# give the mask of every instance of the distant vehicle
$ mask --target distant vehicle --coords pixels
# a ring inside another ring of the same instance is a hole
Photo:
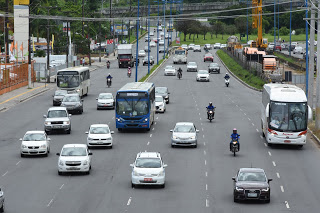
[[[51,107],[50,109],[49,107],[47,114],[42,117],[46,118],[44,124],[44,129],[47,135],[48,134],[55,130],[62,130],[69,134],[71,133],[71,118],[70,120],[71,114],[68,114],[66,107]]]
[[[274,144],[299,145],[299,147],[303,147],[306,142],[308,120],[312,120],[312,109],[307,103],[307,98],[305,92],[300,88],[296,86],[287,84],[265,84],[263,88],[262,97],[261,115],[262,133],[265,138],[268,145],[270,146]]]
[[[162,40],[159,40],[159,46],[164,46],[164,40],[160,39]]]
[[[71,68],[67,68],[57,71],[57,89],[60,90],[64,90],[68,91],[68,93],[72,92],[76,92],[77,93],[82,97],[88,94],[90,83],[90,72],[88,67],[69,67]]]
[[[139,50],[138,55],[138,57],[145,57],[146,55],[146,54],[145,50]]]
[[[189,50],[194,50],[195,44],[189,44],[188,49]]]
[[[89,150],[86,144],[65,144],[62,149],[60,153],[56,153],[59,157],[58,164],[58,174],[61,175],[67,172],[78,172],[88,174],[90,174],[91,166],[91,158],[92,154]]]
[[[280,43],[276,43],[275,49],[281,51],[282,49],[281,44]]]
[[[142,152],[138,153],[134,163],[130,164],[132,168],[131,179],[132,187],[135,187],[137,185],[158,185],[162,187],[160,188],[165,188],[165,169],[167,165],[163,163],[161,156],[159,152]]]
[[[240,168],[236,176],[232,178],[233,182],[234,180],[233,193],[234,202],[237,202],[241,200],[260,200],[264,201],[267,203],[271,202],[270,201],[270,187],[269,182],[273,180],[272,179],[268,179],[266,175],[264,170],[259,168]]]
[[[20,152],[22,158],[26,155],[43,155],[47,157],[50,152],[50,140],[51,140],[44,131],[27,131],[24,136],[23,138],[20,138],[21,144],[21,150]]]
[[[154,38],[151,40],[155,43],[157,43],[159,39],[155,38]],[[151,46],[151,43],[150,44]]]
[[[53,96],[53,106],[60,106],[63,98],[66,94],[68,94],[67,90],[56,90]]]
[[[154,36],[154,32],[152,31],[150,31],[149,35],[152,36]]]
[[[160,26],[158,26],[158,31],[162,31],[162,27]]]
[[[181,146],[191,146],[195,148],[197,147],[197,132],[198,134],[199,130],[197,130],[194,124],[190,122],[178,122],[173,129],[169,131],[172,132],[171,141],[171,145],[172,147]]]
[[[169,95],[170,93],[167,87],[156,87],[155,90],[155,94],[158,95],[162,96],[165,100],[167,105],[168,103],[169,105],[169,100],[170,102],[169,97],[170,99]]]
[[[193,51],[194,52],[201,52],[201,46],[199,45],[195,45]]]
[[[249,45],[251,45],[254,40],[250,40],[246,43]]]
[[[212,48],[213,47],[209,44],[205,44],[204,47],[204,49],[211,50]]]
[[[5,198],[3,190],[0,188],[0,212],[4,212],[5,210],[5,206],[4,202]]]
[[[221,47],[221,43],[215,43],[214,45],[214,49],[220,49]]]
[[[112,94],[113,93],[100,93],[98,97],[97,99],[96,97],[97,103],[97,110],[102,109],[110,108],[114,109],[115,107],[115,103],[114,98]]]
[[[164,46],[160,46],[162,47],[159,47],[159,53],[164,53],[165,51]]]
[[[208,67],[208,69],[209,73],[216,72],[219,74],[220,74],[220,67],[218,63],[210,63]]]
[[[227,46],[227,44],[221,44],[220,48],[226,48]]]
[[[115,133],[112,131],[110,131],[109,126],[106,124],[92,124],[90,127],[88,132],[85,133],[88,134],[87,141],[87,145],[89,149],[93,147],[105,147],[112,148],[113,144],[113,140],[112,135],[113,134]]]
[[[205,81],[209,82],[210,80],[209,72],[206,70],[199,70],[197,73],[197,74],[196,80],[199,81]]]
[[[145,42],[148,42],[150,40],[151,42],[151,37],[147,35],[145,37]]]
[[[187,72],[192,71],[193,71],[197,72],[198,68],[197,63],[195,62],[188,62],[187,67]]]
[[[160,112],[164,113],[166,110],[166,104],[164,98],[161,96],[156,96],[155,99],[156,112]]]
[[[295,53],[299,54],[303,54],[304,52],[304,51],[303,47],[299,46],[296,46],[294,50],[293,49],[293,54],[297,54]]]
[[[151,52],[151,48],[149,49],[148,46],[146,46],[144,47],[145,52]],[[151,47],[151,46],[150,47]]]
[[[145,58],[144,56],[143,62],[143,66],[146,65],[148,65],[148,61],[149,61],[150,65],[153,65],[154,64],[154,60],[153,56],[149,56],[149,60],[148,60],[148,56],[146,56]]]
[[[211,53],[208,53],[204,55],[204,62],[209,61],[213,62],[214,58],[213,60],[213,57]]]
[[[118,57],[117,55],[118,63],[119,68],[135,67],[134,66],[134,54],[133,45],[131,44],[121,44],[119,45],[118,45],[117,49]]]
[[[75,113],[82,114],[83,112],[83,99],[80,98],[79,94],[75,93],[76,94],[66,94],[63,99],[61,103],[62,108],[63,107],[66,107],[68,111],[68,113]]]
[[[186,44],[182,44],[181,47],[182,48],[186,50],[188,50],[188,46]]]
[[[144,129],[149,131],[151,126],[154,122],[155,106],[155,87],[153,83],[143,82],[132,82],[125,85],[117,91],[116,100],[116,108],[115,113],[116,127],[120,132],[124,129],[131,129],[136,128]]]
[[[157,42],[151,41],[149,45],[151,46],[149,47],[156,47],[156,43]]]
[[[298,42],[291,42],[291,46],[292,45],[298,46]]]
[[[314,55],[314,60],[316,63],[317,59],[317,52],[315,52]],[[303,53],[303,57],[306,61],[306,52]],[[310,53],[308,50],[308,56],[310,60]]]
[[[318,45],[317,44],[317,41],[315,39],[314,41],[314,46]],[[310,45],[310,40],[308,40],[308,45]]]
[[[167,65],[164,70],[164,74],[165,76],[170,75],[174,75],[175,77],[176,73],[176,68],[175,67],[171,65]]]
[[[183,46],[180,47],[176,49],[175,49],[173,58],[173,62],[174,64],[181,63],[187,64],[187,50],[183,48],[181,47]]]

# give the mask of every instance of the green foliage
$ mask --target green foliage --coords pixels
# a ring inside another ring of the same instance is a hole
[[[36,50],[35,53],[35,57],[45,57],[46,56],[46,52],[43,50]]]
[[[155,65],[151,68],[150,73],[151,74],[147,74],[139,80],[139,82],[143,82],[152,74],[155,69],[161,65],[164,60],[165,59],[162,59],[160,60],[158,65]]]
[[[305,34],[305,28],[299,28],[301,29],[296,29],[295,31],[295,35]]]
[[[290,34],[290,30],[285,27],[281,27],[279,31],[280,35],[289,35]]]

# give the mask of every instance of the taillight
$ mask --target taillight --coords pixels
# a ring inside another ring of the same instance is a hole
[[[277,132],[273,130],[268,128],[269,133],[276,135],[279,135],[276,133]]]
[[[297,136],[307,135],[305,134],[307,134],[307,130],[306,130],[302,132]]]

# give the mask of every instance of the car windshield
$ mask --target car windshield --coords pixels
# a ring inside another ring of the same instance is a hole
[[[110,133],[109,128],[105,127],[91,127],[90,130],[90,134],[108,134]]]
[[[192,132],[195,132],[195,130],[194,126],[190,125],[176,125],[175,130],[174,128],[174,132],[190,132],[188,133]]]
[[[145,53],[145,51],[144,50],[140,50],[139,53]]]
[[[270,109],[270,115],[269,128],[275,130],[283,132],[284,131],[291,131],[295,132],[299,131],[303,131],[307,129],[307,112],[308,110],[307,103],[303,102],[304,103],[295,103],[275,102],[271,102]]]
[[[253,181],[262,182],[266,182],[266,177],[264,173],[262,172],[240,172],[238,176],[238,181]]]
[[[98,100],[99,99],[113,99],[113,98],[112,94],[99,94]]]
[[[136,158],[135,166],[139,168],[161,168],[161,160],[158,158],[138,158],[137,160]]]
[[[61,153],[61,156],[87,156],[86,148],[84,147],[66,147],[65,149],[64,147]]]
[[[216,63],[210,63],[210,65],[208,66],[212,67],[216,67],[220,66]]]
[[[163,87],[156,87],[155,89],[155,93],[162,94],[168,93],[167,92],[167,88]]]
[[[48,111],[47,119],[48,118],[56,118],[63,117],[67,117],[67,112],[64,110],[52,110]]]
[[[143,58],[145,59],[143,60],[148,61],[148,56],[147,56]],[[153,60],[153,58],[154,57],[150,56],[150,60]]]
[[[174,67],[172,66],[166,66],[165,70],[166,69],[174,69]]]
[[[208,74],[208,71],[204,70],[200,70],[199,69],[198,74]]]
[[[161,97],[155,97],[155,101],[158,102],[163,102],[163,98]]]
[[[79,102],[80,100],[78,96],[66,96],[63,98],[63,102]]]
[[[206,54],[205,57],[212,57],[212,55],[210,54]]]
[[[79,75],[58,75],[57,78],[57,86],[61,88],[71,88],[78,87],[80,83],[79,80]]]
[[[196,62],[189,62],[188,65],[191,66],[196,66],[197,65]]]
[[[63,96],[67,94],[67,91],[65,90],[58,90],[56,91],[55,92],[55,96]]]
[[[130,59],[131,57],[131,55],[119,55],[119,57],[118,55],[119,59]]]
[[[45,135],[41,133],[29,133],[31,134],[26,134],[23,139],[23,141],[42,141],[46,140],[45,137]]]
[[[200,48],[200,45],[195,45],[195,48]]]

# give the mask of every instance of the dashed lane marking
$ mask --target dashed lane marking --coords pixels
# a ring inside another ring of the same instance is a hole
[[[206,155],[206,151],[204,149],[204,155]]]
[[[256,129],[257,132],[260,132],[258,131],[260,130]]]
[[[206,145],[205,141],[204,143],[204,147]]]
[[[158,124],[156,123],[158,122],[154,122],[154,125]]]
[[[276,166],[276,163],[273,161],[272,160],[273,166]]]
[[[127,207],[128,206],[131,204],[132,198],[133,197],[130,197],[127,203]]]
[[[53,200],[52,198],[48,204],[47,203],[47,207],[48,207],[52,204]]]
[[[240,111],[244,111],[241,109],[240,107]]]
[[[63,188],[64,184],[63,183],[59,189],[61,190]]]
[[[206,199],[206,207],[209,207],[209,201],[210,200]]]
[[[268,152],[269,156],[272,156],[271,152],[269,150]]]
[[[245,116],[248,114],[244,113]]]
[[[152,134],[150,134],[150,137],[152,137]]]
[[[1,176],[3,177],[9,172],[7,171]]]
[[[208,173],[206,171],[205,174],[206,178],[208,175]]]
[[[154,127],[151,129],[154,130]]]
[[[282,192],[284,192],[284,187],[281,185],[280,187]]]
[[[19,161],[15,164],[17,165],[22,161]]]
[[[253,124],[252,122],[252,126],[255,126],[254,122]]]
[[[260,135],[260,138],[263,139],[263,136]]]
[[[200,111],[199,114],[200,115],[201,115]]]
[[[267,148],[267,144],[265,143],[264,144]]]
[[[201,116],[200,119],[201,120],[202,120]]]
[[[203,139],[205,136],[206,135],[203,135]]]
[[[278,172],[276,173],[278,178],[280,179],[280,174]]]
[[[158,120],[158,117],[155,118]]]
[[[208,185],[206,183],[206,192],[208,189]]]
[[[285,201],[285,204],[288,209],[290,209],[290,207],[288,201]]]
[[[248,120],[251,121],[251,120],[248,116]]]
[[[205,159],[205,164],[206,166],[207,162]]]
[[[203,127],[202,130],[203,131],[204,131]]]
[[[149,145],[151,143],[148,141],[147,145]]]

